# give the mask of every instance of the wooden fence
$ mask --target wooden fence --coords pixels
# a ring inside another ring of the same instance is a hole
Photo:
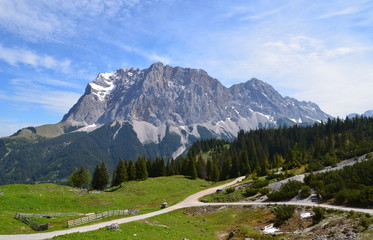
[[[70,212],[72,213],[16,213],[23,216],[35,218],[44,218],[55,217],[72,216],[81,216],[86,214],[80,213]]]
[[[101,219],[106,217],[122,215],[133,215],[138,213],[139,211],[140,210],[129,209],[127,210],[111,210],[95,214],[91,214],[81,218],[70,220],[67,223],[67,227],[73,227],[84,224]]]
[[[33,230],[38,231],[43,231],[48,229],[50,225],[49,223],[45,224],[39,224],[33,221],[27,217],[19,213],[16,213],[15,218],[21,221],[30,226]]]

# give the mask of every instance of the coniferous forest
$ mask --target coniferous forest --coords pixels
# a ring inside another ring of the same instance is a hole
[[[330,119],[325,123],[315,124],[311,126],[299,126],[252,130],[248,132],[240,131],[236,139],[232,142],[216,139],[199,140],[192,145],[187,154],[176,159],[166,159],[158,157],[153,159],[142,156],[138,157],[137,161],[121,159],[111,178],[113,187],[126,181],[137,180],[144,180],[148,177],[170,176],[179,174],[188,176],[192,179],[200,178],[215,182],[244,175],[253,174],[257,176],[267,175],[267,179],[276,178],[286,178],[286,174],[274,174],[270,169],[281,168],[285,171],[302,166],[306,166],[306,171],[311,172],[305,181],[308,186],[315,188],[321,197],[325,199],[334,198],[341,203],[346,202],[357,205],[368,205],[372,203],[372,181],[371,171],[372,161],[357,164],[344,170],[322,174],[311,174],[327,166],[334,166],[341,160],[362,155],[373,151],[373,118],[361,117],[341,119]],[[281,194],[272,194],[274,199],[282,200]],[[350,189],[355,189],[352,195]]]
[[[229,143],[222,140],[200,140],[193,144],[185,158],[180,161],[188,161],[193,160],[197,165],[199,156],[203,153],[209,153],[207,163],[218,166],[219,172],[219,179],[222,180],[248,174],[255,172],[258,175],[266,175],[269,169],[282,167],[285,171],[303,165],[307,165],[307,171],[314,171],[319,170],[327,166],[332,166],[341,160],[355,157],[373,151],[373,118],[361,117],[356,117],[351,119],[347,117],[345,120],[337,119],[330,119],[325,123],[315,124],[311,126],[299,126],[264,129],[259,129],[248,132],[240,131],[237,137],[233,142]],[[209,176],[208,172],[204,175]]]

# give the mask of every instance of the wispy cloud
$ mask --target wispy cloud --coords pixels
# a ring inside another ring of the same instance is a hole
[[[271,10],[257,14],[244,17],[240,18],[240,21],[257,20],[267,17],[268,17],[274,14],[278,13],[284,9],[285,7],[286,6],[282,7],[281,7]]]
[[[14,48],[9,48],[3,47],[0,43],[0,59],[6,62],[11,65],[25,64],[37,68],[41,67],[44,68],[51,69],[64,72],[68,72],[70,70],[71,60],[58,60],[51,56],[39,54],[32,51],[26,49]]]
[[[128,45],[120,42],[110,40],[106,40],[104,39],[102,40],[113,45],[127,52],[134,53],[143,57],[153,62],[161,62],[165,64],[169,64],[172,63],[172,59],[171,58],[167,56],[163,56],[150,50],[149,51],[134,47]]]
[[[25,103],[29,103],[36,104],[52,112],[60,114],[65,114],[77,101],[81,94],[74,92],[68,91],[56,90],[47,86],[36,83],[34,81],[22,79],[14,79],[10,82],[12,85],[12,92],[0,91],[0,99],[15,102],[19,104]],[[61,84],[61,82],[52,82],[52,84]]]
[[[20,0],[15,1],[0,1],[0,27],[1,27],[30,41],[36,42],[40,41],[57,42],[63,42],[68,38],[87,31],[89,25],[94,24],[95,26],[98,22],[93,20],[98,17],[103,21],[113,18],[125,18],[130,16],[132,8],[141,6],[144,1],[140,0],[97,0],[75,1],[67,1],[45,0],[36,1]]]
[[[354,14],[360,11],[358,8],[354,7],[350,8],[349,8],[332,12],[329,12],[320,16],[317,17],[317,19],[324,19],[338,16],[349,15]]]

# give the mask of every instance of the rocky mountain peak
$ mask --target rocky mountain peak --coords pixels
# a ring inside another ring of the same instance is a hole
[[[262,126],[277,126],[279,119],[288,119],[285,121],[292,123],[309,123],[326,120],[329,116],[320,110],[316,104],[296,101],[296,99],[282,97],[272,86],[260,80],[254,78],[244,83],[236,84],[228,88],[222,85],[218,80],[211,77],[203,70],[178,67],[174,67],[157,62],[146,69],[123,68],[110,73],[100,73],[94,81],[88,84],[86,92],[64,117],[62,121],[78,126],[96,125],[98,126],[116,121],[132,123],[136,131],[140,133],[145,125],[165,129],[165,126],[181,129],[190,129],[189,134],[199,135],[192,126],[203,126],[216,135],[235,136],[240,129],[248,130]]]

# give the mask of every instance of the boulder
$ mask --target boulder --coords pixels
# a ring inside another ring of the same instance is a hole
[[[114,223],[112,224],[108,226],[107,225],[107,230],[120,230],[119,224],[118,223]]]

